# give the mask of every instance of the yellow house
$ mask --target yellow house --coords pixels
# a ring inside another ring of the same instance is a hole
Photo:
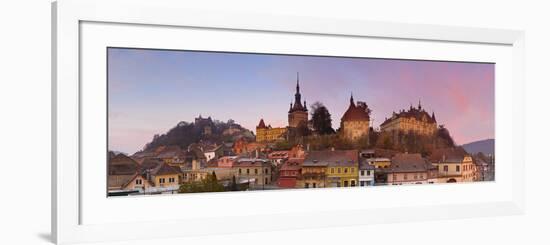
[[[180,173],[174,168],[166,164],[162,164],[161,166],[153,170],[151,174],[152,176],[152,180],[156,187],[167,188],[174,187],[179,188],[180,178]]]
[[[310,158],[308,161],[307,157],[302,164],[300,172],[296,182],[296,187],[301,188],[323,188],[327,186],[326,176],[327,168],[327,162],[320,162],[317,160]]]
[[[145,188],[145,192],[156,192],[154,193],[172,192],[177,191],[182,181],[182,173],[179,168],[170,166],[159,159],[148,159],[142,163],[141,168],[141,177],[144,181],[141,183],[145,183],[145,181],[150,182],[150,186]],[[134,180],[139,182],[139,177]]]
[[[140,174],[136,174],[125,186],[124,189],[127,190],[136,190],[142,192],[148,190],[153,187],[155,186],[153,182],[148,180],[147,179],[146,177]]]
[[[437,167],[438,173],[438,182],[443,183],[466,182],[470,182],[475,181],[476,177],[476,166],[473,161],[471,156],[467,154],[464,150],[457,148],[449,148],[447,149],[441,149],[434,152],[430,158],[433,165]]]
[[[304,162],[304,166],[309,162],[327,166],[326,171],[326,175],[327,187],[350,187],[357,186],[358,182],[358,168],[359,164],[358,159],[359,159],[357,150],[327,150],[323,151],[310,151]]]

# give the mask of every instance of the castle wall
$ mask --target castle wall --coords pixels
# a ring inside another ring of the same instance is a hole
[[[368,136],[369,132],[369,121],[347,121],[342,123],[343,133],[344,137],[349,140],[355,141],[364,136]]]

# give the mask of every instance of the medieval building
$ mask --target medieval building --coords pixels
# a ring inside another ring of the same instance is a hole
[[[299,77],[297,77],[296,91],[295,96],[294,104],[290,102],[290,108],[288,114],[288,127],[291,128],[296,128],[304,126],[307,127],[308,119],[308,112],[307,107],[305,99],[302,106],[301,98],[299,82]]]
[[[418,107],[414,107],[411,105],[408,111],[402,110],[398,113],[394,112],[393,113],[391,118],[386,118],[384,122],[380,126],[382,132],[397,132],[401,131],[406,133],[411,132],[422,135],[433,135],[437,130],[437,124],[435,116],[433,112],[431,116],[424,110],[419,101]]]
[[[262,118],[259,123],[256,127],[256,141],[259,142],[271,142],[279,140],[284,140],[286,137],[287,132],[287,128],[285,127],[279,127],[275,128],[271,127],[271,125],[266,126],[264,121]]]
[[[341,133],[344,138],[351,141],[355,141],[363,137],[368,140],[369,131],[370,127],[369,125],[370,117],[369,108],[365,102],[358,101],[356,106],[352,95],[350,98],[350,104],[348,108],[344,114],[341,119]]]
[[[201,128],[202,128],[202,134],[205,135],[211,135],[213,130],[214,124],[211,117],[210,116],[207,118],[203,118],[200,114],[198,118],[195,118],[195,126]]]

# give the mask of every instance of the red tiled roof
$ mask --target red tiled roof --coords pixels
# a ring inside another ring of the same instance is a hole
[[[358,165],[358,155],[359,155],[357,150],[326,150],[322,151],[311,151],[307,156],[303,164],[305,166],[313,166],[325,164],[331,165],[342,166],[349,166]]]
[[[353,100],[353,96],[350,99],[350,104],[348,108],[344,114],[341,119],[341,121],[369,121],[370,119],[369,112],[368,114],[366,104],[363,103],[364,107],[362,106],[356,106]]]

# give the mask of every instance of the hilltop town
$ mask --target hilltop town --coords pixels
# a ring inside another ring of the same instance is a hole
[[[494,181],[494,156],[481,153],[468,153],[461,147],[455,145],[450,133],[442,124],[438,124],[435,113],[426,111],[419,102],[416,106],[389,113],[377,129],[372,126],[371,109],[365,101],[356,101],[351,94],[348,107],[341,118],[339,128],[333,129],[330,111],[321,103],[316,101],[309,109],[301,96],[299,79],[297,78],[294,99],[290,104],[288,112],[288,126],[273,127],[260,118],[254,133],[240,126],[232,120],[224,123],[200,116],[192,123],[181,122],[166,134],[156,135],[152,141],[146,144],[143,150],[130,155],[108,151],[108,190],[110,196],[149,194],[209,192],[304,188],[347,187],[362,187],[380,185],[426,184],[484,181]]]

